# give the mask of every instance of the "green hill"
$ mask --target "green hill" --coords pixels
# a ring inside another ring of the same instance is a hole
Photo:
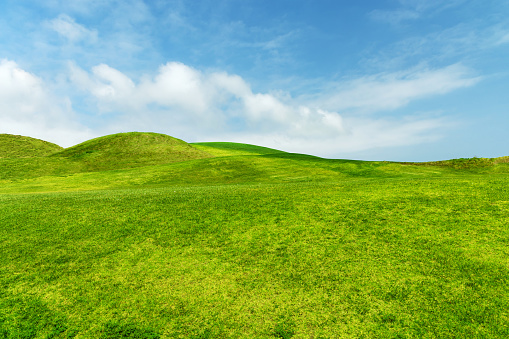
[[[257,155],[278,154],[282,154],[286,152],[270,148],[248,144],[241,143],[225,142],[203,142],[201,143],[192,143],[192,145],[199,149],[207,152],[216,156],[224,156],[247,155]]]
[[[326,159],[303,154],[289,153],[261,146],[228,142],[188,143],[164,134],[133,132],[109,135],[90,140],[66,149],[35,139],[13,136],[3,137],[11,143],[4,143],[4,153],[12,156],[0,158],[0,192],[30,192],[138,187],[142,185],[156,186],[175,185],[207,185],[263,183],[275,183],[343,180],[347,178],[405,178],[467,175],[473,173],[507,173],[509,169],[507,158],[488,159],[484,158],[460,159],[423,163],[403,163]],[[20,151],[21,147],[8,147],[13,141],[28,140],[49,147],[45,152],[50,155],[29,158]],[[102,172],[112,170],[116,173]]]
[[[200,150],[181,140],[167,135],[155,133],[135,132],[122,133],[104,136],[90,140],[66,149],[61,152],[54,154],[55,157],[61,157],[80,162],[85,165],[85,171],[107,170],[138,167],[167,163],[171,163],[211,157],[212,155],[204,151]]]
[[[63,148],[55,144],[45,141],[25,136],[6,134],[0,134],[0,158],[28,158],[44,156],[63,150]]]
[[[124,133],[97,138],[47,156],[21,157],[19,149],[6,147],[10,155],[0,159],[0,338],[423,338],[508,338],[509,280],[507,257],[509,206],[509,157],[460,159],[423,163],[406,163],[327,159],[238,143],[187,143],[165,135],[152,133]]]

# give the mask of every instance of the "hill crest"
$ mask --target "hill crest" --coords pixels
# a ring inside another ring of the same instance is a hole
[[[212,157],[212,155],[196,148],[182,140],[163,134],[148,132],[128,132],[108,135],[92,139],[66,149],[52,155],[58,157],[62,157],[85,163],[89,170],[102,170],[126,168],[184,161]]]
[[[50,142],[30,137],[10,134],[0,134],[0,158],[29,158],[47,156],[60,151],[64,149],[60,146]]]
[[[192,145],[215,156],[226,156],[249,155],[258,155],[281,154],[287,154],[287,152],[271,148],[260,146],[242,143],[228,142],[200,142],[196,143],[192,143]]]

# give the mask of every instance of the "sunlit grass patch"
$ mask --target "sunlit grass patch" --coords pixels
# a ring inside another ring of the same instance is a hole
[[[227,156],[250,155],[282,154],[286,152],[270,148],[259,146],[247,144],[227,142],[202,142],[200,143],[192,143],[193,146],[199,149],[214,155],[215,156]]]
[[[62,150],[63,148],[55,144],[45,141],[29,137],[16,135],[4,134],[0,134],[0,159],[5,158],[30,158],[46,156]]]
[[[381,179],[242,185],[186,186],[29,195],[5,195],[0,198],[2,292],[4,300],[38,298],[66,326],[61,336],[77,333],[88,338],[129,332],[163,338],[280,337],[448,337],[467,336],[507,337],[508,278],[506,242],[509,236],[505,221],[509,214],[503,202],[509,201],[505,176],[496,178],[472,176],[461,178]],[[44,320],[45,325],[36,330],[39,337],[54,330],[53,320]],[[2,313],[15,320],[18,311],[5,304]],[[13,331],[10,319],[1,325],[8,331]]]

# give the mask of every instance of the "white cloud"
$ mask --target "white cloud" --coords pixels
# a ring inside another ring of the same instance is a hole
[[[398,119],[359,117],[358,112],[377,112],[399,108],[418,98],[447,93],[453,90],[475,84],[479,79],[467,76],[469,71],[460,65],[454,65],[436,70],[424,69],[365,77],[336,85],[335,90],[316,98],[312,102],[282,94],[253,92],[250,87],[240,76],[219,72],[205,73],[181,63],[171,62],[161,66],[154,76],[145,75],[138,81],[134,81],[121,72],[106,65],[100,65],[87,72],[75,66],[71,66],[71,80],[96,100],[98,107],[112,113],[123,112],[109,129],[136,130],[143,129],[163,132],[191,141],[216,140],[246,142],[279,148],[290,151],[328,156],[380,147],[392,147],[433,141],[439,137],[438,131],[447,124],[440,118],[405,117]],[[345,112],[346,116],[336,113]]]
[[[7,60],[0,60],[0,133],[19,134],[39,138],[57,143],[64,146],[69,146],[91,136],[91,132],[76,122],[68,98],[58,99],[51,95],[46,89],[46,85],[41,79],[19,67],[15,62]]]
[[[210,76],[211,82],[215,84],[219,88],[226,92],[231,94],[239,98],[247,96],[251,93],[251,90],[247,83],[238,75],[231,75],[224,73],[214,73]]]
[[[455,64],[443,68],[434,70],[426,69],[415,69],[399,72],[378,74],[344,82],[337,85],[325,95],[321,95],[317,100],[324,107],[330,110],[342,111],[373,112],[396,109],[406,105],[414,100],[436,95],[445,94],[454,90],[471,86],[480,81],[480,77],[471,77],[469,69],[459,64]]]
[[[146,75],[135,81],[122,72],[103,63],[87,71],[71,63],[69,67],[69,85],[79,88],[85,93],[85,97],[78,95],[75,100],[92,100],[91,113],[96,106],[102,114],[75,114],[69,98],[58,99],[48,91],[48,85],[40,78],[20,68],[15,62],[4,60],[0,62],[0,133],[22,134],[55,142],[63,146],[69,146],[95,136],[126,131],[150,131],[166,133],[190,141],[234,141],[251,143],[296,152],[332,157],[368,149],[418,144],[433,141],[440,137],[440,131],[449,123],[444,119],[433,117],[374,118],[356,114],[360,112],[394,109],[423,96],[442,94],[475,83],[476,78],[467,78],[465,69],[458,65],[436,70],[411,71],[402,73],[384,74],[353,80],[336,86],[340,90],[311,102],[282,93],[255,93],[240,76],[221,72],[204,72],[180,63],[171,62],[161,66],[155,75]],[[82,126],[79,121],[100,122],[93,129]],[[339,115],[336,107],[347,113]]]
[[[96,79],[95,85],[93,88],[93,94],[102,101],[107,103],[110,102],[115,102],[119,100],[124,101],[130,97],[135,87],[134,83],[127,76],[115,69],[103,64],[101,64],[92,68],[92,72]]]
[[[342,119],[337,113],[298,104],[288,97],[282,98],[274,94],[266,93],[253,93],[250,87],[241,77],[222,72],[204,73],[181,63],[172,62],[161,66],[154,77],[146,76],[136,83],[121,72],[106,65],[95,66],[90,73],[71,64],[71,81],[91,95],[102,110],[110,113],[123,112],[123,118],[133,122],[143,120],[144,126],[160,129],[167,123],[168,128],[188,130],[191,125],[198,134],[217,135],[240,129],[264,133],[284,131],[285,134],[297,136],[310,136],[324,134],[328,135],[342,133]]]
[[[324,128],[321,124],[315,134],[296,135],[282,131],[267,133],[230,133],[223,136],[223,140],[256,144],[296,153],[311,154],[324,157],[334,158],[343,157],[348,158],[357,152],[373,149],[380,149],[403,146],[408,146],[436,141],[442,137],[443,129],[452,125],[446,119],[438,118],[416,118],[409,117],[401,119],[369,119],[341,118],[341,133],[324,134]],[[307,129],[314,126],[306,125]]]
[[[96,30],[90,30],[83,26],[75,22],[75,20],[69,16],[65,14],[61,14],[56,18],[50,21],[49,24],[50,27],[59,34],[67,39],[71,42],[85,41],[88,42],[96,42],[98,34]]]
[[[41,80],[33,75],[19,68],[15,62],[4,60],[0,60],[0,94],[1,98],[0,103],[2,106],[4,114],[9,106],[15,103],[20,103],[17,112],[21,115],[30,115],[34,110],[34,104],[43,100],[43,93]],[[24,98],[30,99],[23,103]]]
[[[199,71],[180,63],[167,63],[159,68],[159,73],[154,79],[143,81],[140,85],[140,91],[147,103],[153,102],[163,106],[171,107],[176,106],[188,111],[198,114],[205,112],[210,105],[211,100],[205,79]]]
[[[257,121],[261,121],[265,119],[269,119],[273,122],[282,122],[289,121],[292,113],[291,108],[285,105],[272,95],[259,93],[257,94],[253,94],[247,95],[243,98],[247,116],[252,120]]]

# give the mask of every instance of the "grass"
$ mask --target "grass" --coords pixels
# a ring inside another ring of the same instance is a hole
[[[62,150],[62,147],[42,140],[23,136],[6,134],[0,134],[0,159],[5,158],[28,158],[40,156],[45,156]]]
[[[282,151],[270,148],[253,145],[239,143],[223,142],[209,142],[207,143],[193,143],[192,145],[197,148],[204,151],[214,155],[215,156],[227,156],[250,155],[256,155],[279,154],[287,153]]]
[[[167,163],[186,161],[196,159],[211,157],[212,155],[200,150],[181,140],[162,134],[152,133],[132,132],[109,135],[90,140],[75,146],[71,147],[53,155],[52,156],[65,158],[82,163],[85,167],[84,171],[95,171],[137,167]]]
[[[21,173],[0,181],[0,338],[427,338],[505,338],[509,336],[509,270],[508,266],[509,216],[508,163],[493,161],[488,165],[407,164],[323,159],[304,155],[264,151],[253,147],[250,154],[239,155],[247,145],[208,145],[207,152],[217,157],[123,169],[36,177]],[[214,153],[213,146],[224,152],[233,150],[230,155]]]
[[[463,158],[440,161],[420,163],[417,165],[426,166],[432,166],[445,167],[457,169],[466,169],[485,168],[490,167],[495,164],[504,162],[503,158],[496,159],[486,158],[481,158],[476,157],[472,158]]]
[[[18,154],[18,156],[2,158],[0,153],[0,180],[12,179],[17,180],[43,177],[48,176],[65,176],[80,173],[143,167],[153,165],[173,163],[212,157],[212,155],[193,146],[181,140],[163,134],[133,132],[115,134],[93,139],[72,147],[64,149],[58,146],[50,153],[41,140],[39,144],[43,146],[39,152],[30,151],[40,156],[28,158],[24,155],[28,153],[24,148],[11,146],[20,138],[31,140],[31,138],[12,136],[6,136],[0,139],[0,146],[4,140],[5,144],[0,150],[12,148],[9,152]],[[6,150],[2,153],[7,154]]]

